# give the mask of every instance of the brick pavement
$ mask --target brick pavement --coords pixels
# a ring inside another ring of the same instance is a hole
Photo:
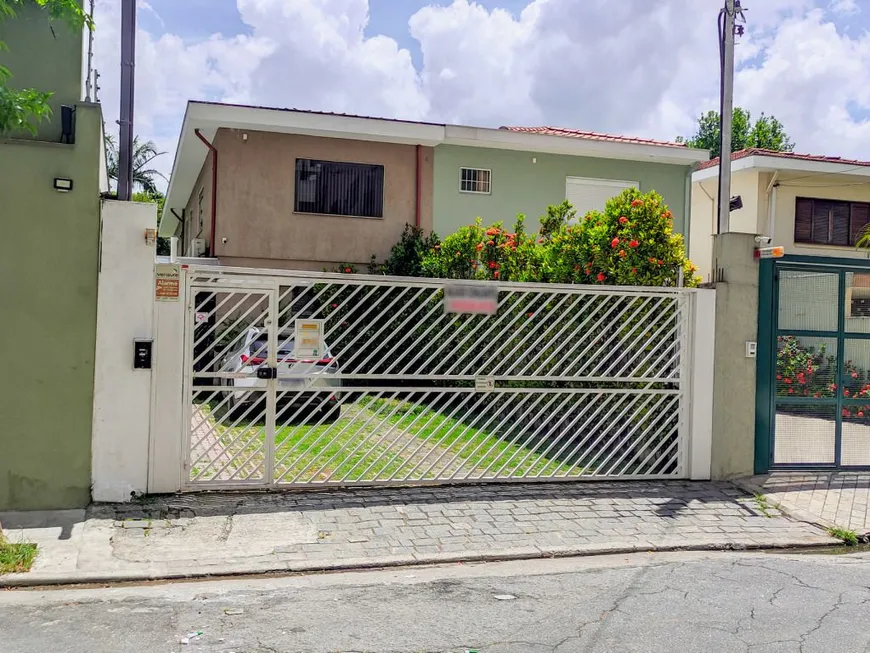
[[[770,504],[778,504],[797,518],[820,524],[826,527],[835,526],[854,531],[859,535],[870,535],[870,472],[780,472],[741,480],[740,484],[752,490],[765,494]]]
[[[763,510],[752,496],[727,483],[656,482],[615,482],[433,487],[268,493],[221,493],[148,498],[135,504],[93,505],[80,529],[77,555],[60,556],[57,542],[50,542],[31,575],[31,583],[41,577],[96,579],[161,578],[273,571],[293,571],[454,561],[521,558],[646,550],[810,546],[836,543],[818,528],[789,519],[775,509]]]

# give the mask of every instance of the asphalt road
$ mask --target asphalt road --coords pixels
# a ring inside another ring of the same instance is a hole
[[[656,554],[439,567],[282,578],[241,579],[128,587],[0,592],[0,653],[128,653],[427,652],[528,653],[598,651],[613,653],[666,651],[670,653],[870,652],[870,553],[836,556],[720,553],[716,554]],[[183,645],[182,638],[197,631],[204,633]]]

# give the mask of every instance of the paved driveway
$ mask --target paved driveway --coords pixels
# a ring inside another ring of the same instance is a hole
[[[751,491],[759,491],[767,496],[769,503],[782,506],[785,511],[798,518],[828,527],[835,526],[854,531],[859,535],[870,535],[870,472],[781,472],[772,474],[752,477],[741,481],[741,485]]]

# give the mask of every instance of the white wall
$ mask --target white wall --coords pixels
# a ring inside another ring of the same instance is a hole
[[[691,320],[690,365],[688,377],[691,381],[689,400],[690,407],[688,425],[690,436],[688,463],[689,477],[693,480],[710,480],[712,465],[714,359],[716,310],[716,290],[698,290],[691,295]]]
[[[95,501],[130,501],[132,493],[143,493],[146,489],[150,417],[151,370],[133,370],[133,339],[152,339],[154,245],[146,245],[145,230],[156,227],[156,204],[133,203],[103,200],[101,211],[101,260],[98,285],[97,340],[95,360],[94,416],[92,438],[92,496]]]
[[[181,489],[181,463],[184,458],[183,438],[187,433],[184,422],[184,415],[190,421],[189,404],[186,413],[183,398],[184,327],[186,287],[186,272],[182,269],[179,302],[155,302],[155,357],[152,390],[153,399],[149,456],[148,493],[172,493]]]

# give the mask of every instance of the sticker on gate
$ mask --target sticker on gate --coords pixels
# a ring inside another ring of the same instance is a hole
[[[294,346],[294,356],[297,360],[304,359],[320,358],[324,353],[323,336],[324,319],[297,319],[295,323]]]

